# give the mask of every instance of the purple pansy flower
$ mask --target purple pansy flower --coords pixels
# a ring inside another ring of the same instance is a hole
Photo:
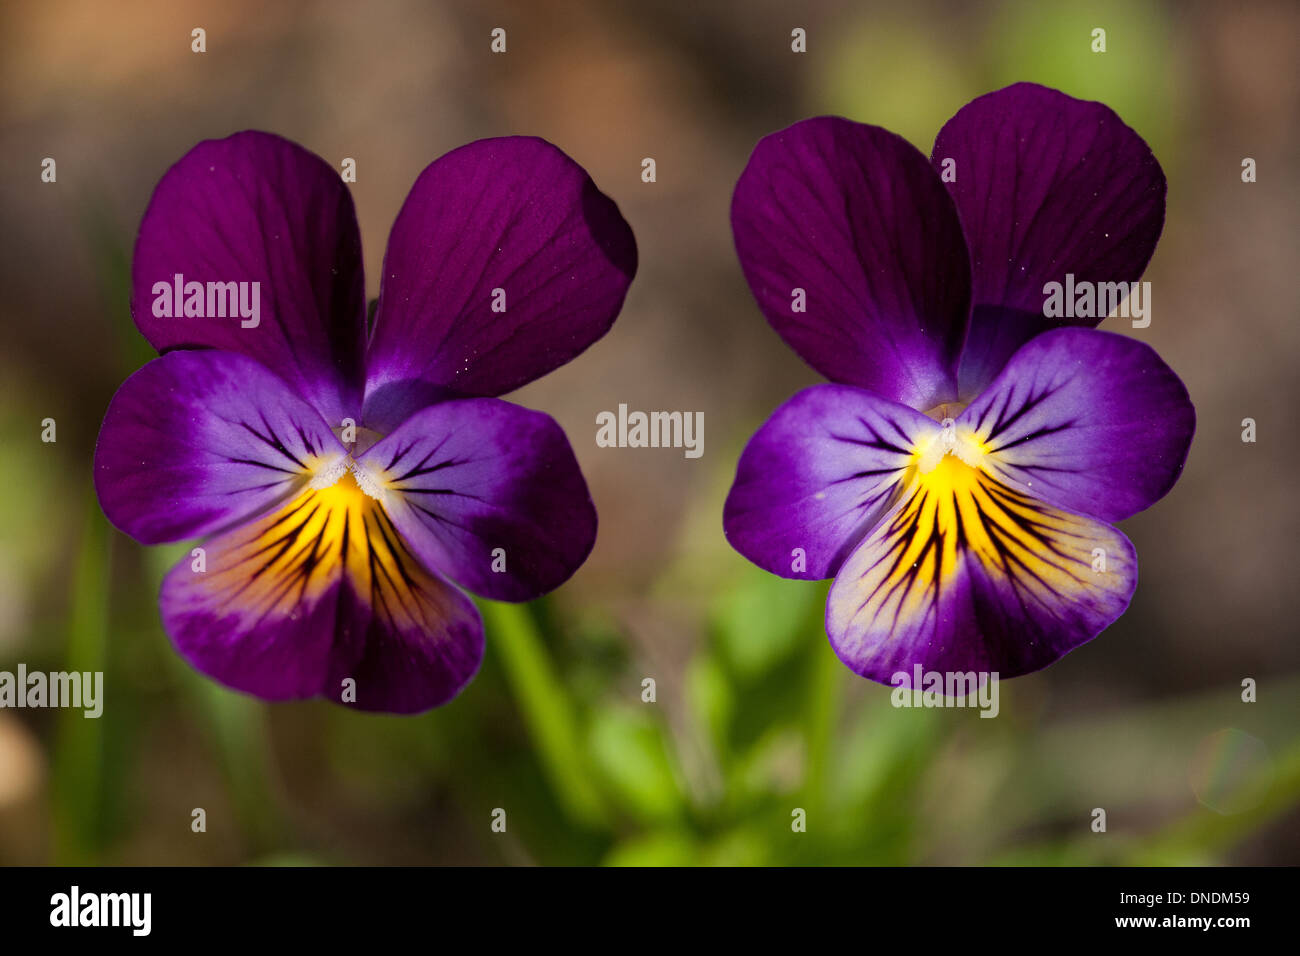
[[[1149,147],[1108,108],[1032,84],[1018,84],[978,98],[961,109],[939,132],[931,160],[890,131],[833,117],[803,121],[760,141],[736,187],[731,218],[742,268],[768,322],[801,357],[835,383],[806,388],[780,407],[752,438],[741,457],[723,517],[727,538],[748,559],[783,578],[833,579],[825,623],[834,651],[857,674],[888,684],[895,673],[993,671],[1010,677],[1042,668],[1098,634],[1126,610],[1136,584],[1136,551],[1112,523],[1144,510],[1171,489],[1182,468],[1194,430],[1194,411],[1183,383],[1149,346],[1128,337],[1093,330],[1099,319],[1044,319],[1047,283],[1131,283],[1144,272],[1164,223],[1165,178]]]
[[[162,622],[181,655],[205,674],[242,691],[275,700],[322,695],[367,710],[413,713],[447,702],[474,676],[483,655],[483,628],[476,607],[456,585],[492,599],[522,602],[554,589],[582,564],[594,544],[597,516],[571,446],[552,418],[496,398],[571,360],[611,328],[637,266],[634,237],[615,205],[569,157],[542,139],[515,137],[477,141],[448,153],[424,169],[400,211],[387,245],[378,307],[368,324],[359,232],[349,191],[336,170],[308,151],[272,134],[245,132],[197,145],[163,175],[141,224],[134,255],[132,312],[139,331],[163,354],[125,381],[107,410],[95,454],[95,483],[104,512],[117,527],[146,545],[211,535],[201,556],[185,559],[164,578],[160,599]]]

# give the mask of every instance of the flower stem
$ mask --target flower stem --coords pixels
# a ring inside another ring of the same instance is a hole
[[[607,822],[608,816],[601,794],[592,782],[593,776],[585,756],[575,708],[550,659],[532,616],[525,606],[481,600],[480,605],[485,621],[490,649],[498,653],[507,679],[536,748],[546,777],[568,815],[576,821],[591,827],[599,827]]]

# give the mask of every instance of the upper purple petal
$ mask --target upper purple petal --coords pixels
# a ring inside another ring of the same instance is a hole
[[[366,424],[381,430],[390,430],[419,408],[445,393],[492,397],[522,386],[572,359],[608,331],[620,309],[637,265],[635,238],[612,200],[599,191],[583,169],[555,146],[534,137],[510,137],[476,141],[450,152],[427,167],[417,179],[393,227],[385,257],[380,299],[367,361]]]
[[[997,378],[957,419],[985,446],[985,466],[1000,480],[1063,508],[1111,521],[1120,520],[1147,508],[1170,490],[1180,475],[1195,429],[1195,412],[1184,384],[1148,345],[1132,338],[1094,330],[1060,329],[1035,337],[1014,355]]]
[[[302,488],[312,475],[342,469],[346,451],[317,412],[264,366],[240,354],[216,351],[172,352],[149,363],[128,378],[112,399],[101,428],[95,454],[95,484],[104,513],[116,526],[147,545],[202,535],[258,514]]]
[[[498,600],[523,601],[542,595],[566,581],[584,561],[594,545],[597,517],[583,477],[563,430],[547,415],[492,398],[450,400],[422,409],[357,459],[357,477],[381,499],[394,524],[423,563],[478,594]]]
[[[937,169],[954,159],[955,180],[946,184],[957,205],[971,255],[973,312],[969,336],[960,362],[961,397],[974,396],[993,378],[1016,349],[1034,335],[1060,323],[1094,326],[1102,319],[1043,319],[1044,285],[1074,275],[1076,282],[1130,282],[1139,279],[1152,255],[1164,222],[1166,182],[1163,172],[1147,144],[1108,107],[1031,83],[1020,83],[977,98],[962,108],[938,133],[931,158]]]
[[[365,301],[360,240],[351,197],[338,172],[318,157],[295,144],[271,134],[251,131],[197,144],[166,173],[157,186],[140,227],[134,255],[132,312],[138,328],[160,352],[176,348],[211,347],[247,355],[270,367],[334,424],[359,413],[364,352]],[[154,315],[156,283],[172,284],[178,274],[187,282],[236,283],[258,283],[259,314],[257,327],[243,327],[241,316],[169,317]]]
[[[881,128],[825,117],[803,121],[760,140],[737,184],[730,210],[736,247],[746,279],[769,323],[802,358],[832,381],[863,387],[920,410],[956,397],[957,360],[964,339],[970,306],[970,273],[966,248],[953,202],[924,156],[905,140]]]
[[[724,510],[724,531],[733,548],[767,571],[788,578],[822,579],[833,575],[849,551],[857,544],[892,501],[919,442],[938,433],[938,423],[918,412],[853,386],[823,385],[802,390],[776,410],[745,447]]]

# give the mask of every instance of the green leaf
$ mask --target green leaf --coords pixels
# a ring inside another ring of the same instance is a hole
[[[784,580],[754,566],[748,566],[739,581],[722,595],[712,609],[714,628],[719,647],[728,663],[743,680],[757,679],[786,659],[810,637],[815,635],[806,627],[810,608],[818,600],[819,588],[810,582]]]
[[[647,713],[623,707],[610,707],[594,713],[590,732],[592,757],[621,807],[642,822],[661,822],[681,817],[685,807],[679,776],[673,766],[663,728]]]
[[[690,836],[680,831],[667,830],[634,837],[616,846],[602,861],[602,865],[617,867],[670,867],[691,866],[698,863],[699,850]]]

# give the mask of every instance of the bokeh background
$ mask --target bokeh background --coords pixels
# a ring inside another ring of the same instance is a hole
[[[0,669],[105,670],[108,690],[102,720],[59,711],[0,710],[0,863],[529,863],[1300,863],[1300,651],[1297,646],[1297,222],[1300,7],[1291,2],[885,3],[672,0],[668,2],[30,2],[0,6],[0,323]],[[279,132],[334,162],[357,158],[356,198],[372,298],[388,229],[419,170],[442,153],[477,137],[530,132],[561,145],[619,205],[638,236],[641,268],[615,329],[576,361],[512,397],[555,416],[569,433],[600,513],[600,538],[588,563],[557,593],[528,607],[487,606],[488,656],[479,678],[448,707],[413,719],[358,715],[320,701],[267,706],[198,677],[172,651],[157,622],[157,582],[182,549],[143,549],[105,524],[90,487],[93,440],[113,389],[151,354],[129,320],[127,278],[134,231],[159,175],[197,141],[252,127]],[[831,112],[896,129],[927,153],[939,126],[971,97],[1021,79],[1107,102],[1150,142],[1170,181],[1167,226],[1150,268],[1154,323],[1141,333],[1188,383],[1200,424],[1183,479],[1159,505],[1122,525],[1141,555],[1141,581],[1130,612],[1100,637],[1044,672],[1002,683],[1000,718],[980,721],[974,711],[894,710],[886,688],[857,679],[836,661],[820,625],[824,586],[772,579],[728,548],[720,511],[743,442],[779,402],[817,379],[764,323],[734,259],[727,212],[732,188],[758,138],[805,116]],[[595,447],[594,416],[618,406],[705,412],[705,454]],[[489,32],[507,28],[508,54],[489,53]],[[57,158],[58,184],[39,182],[43,157]],[[790,29],[807,29],[808,53],[790,52]],[[1258,183],[1241,183],[1242,157],[1257,159]],[[1108,833],[1090,832],[1092,808],[1107,809]],[[193,27],[207,29],[208,53],[190,52]],[[656,158],[658,182],[640,182],[642,157]],[[1107,53],[1090,52],[1090,30],[1107,29]],[[1240,441],[1244,417],[1258,421],[1258,443]],[[40,442],[43,418],[57,419],[57,443]],[[642,678],[656,678],[658,702],[641,702]],[[1245,677],[1258,681],[1258,703],[1240,702]],[[191,810],[206,810],[207,833],[191,833]],[[507,809],[507,833],[489,829],[495,807]],[[807,810],[807,833],[791,832],[793,808]]]

